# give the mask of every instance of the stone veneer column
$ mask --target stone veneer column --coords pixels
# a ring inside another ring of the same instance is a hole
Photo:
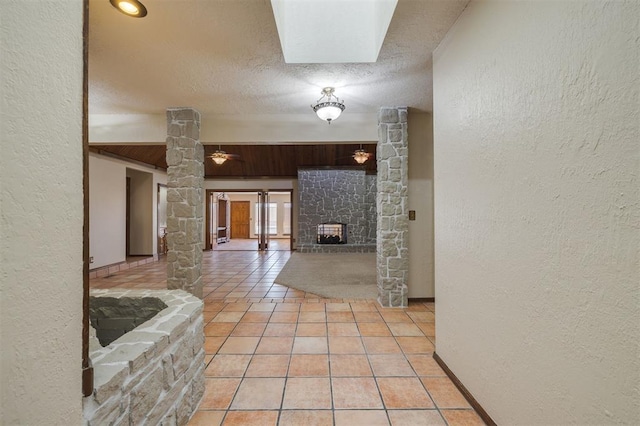
[[[167,112],[167,149],[166,158],[168,167],[167,198],[167,288],[172,289],[182,289],[202,299],[202,279],[201,274],[202,254],[203,216],[204,147],[200,142],[200,112],[190,108],[169,108]]]
[[[406,307],[408,303],[408,213],[406,209],[408,205],[408,150],[407,107],[384,107],[379,113],[377,156],[377,267],[378,302],[385,307]]]

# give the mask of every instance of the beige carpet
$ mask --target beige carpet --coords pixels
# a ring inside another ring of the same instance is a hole
[[[294,252],[275,280],[275,283],[304,291],[328,298],[371,299],[377,299],[376,266],[376,253],[342,253],[338,254],[300,253]]]

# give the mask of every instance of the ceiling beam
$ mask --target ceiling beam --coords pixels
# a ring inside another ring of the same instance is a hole
[[[330,125],[316,117],[309,107],[309,113],[303,114],[208,115],[202,114],[201,143],[206,144],[269,144],[292,143],[298,144],[311,143],[369,143],[377,141],[377,113],[345,113],[335,122]],[[157,114],[89,114],[89,141],[93,144],[153,144],[164,143],[166,139],[166,113]]]

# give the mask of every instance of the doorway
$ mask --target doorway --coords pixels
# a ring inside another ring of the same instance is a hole
[[[211,250],[220,251],[291,251],[293,242],[292,222],[293,224],[292,190],[279,191],[237,190],[230,191],[214,190],[207,190],[206,219],[206,247]],[[225,216],[226,237],[223,241],[216,238],[216,229],[211,225],[219,223]],[[219,203],[223,198],[226,206],[222,207]]]
[[[153,204],[156,191],[153,184],[153,174],[135,169],[126,167],[126,200],[125,221],[126,233],[125,250],[127,258],[144,257],[150,257],[157,253],[154,247],[156,243],[155,238],[157,227],[154,218],[155,209]]]
[[[166,238],[167,232],[167,185],[163,184],[158,184],[157,187],[157,249],[158,255],[162,255],[166,254],[168,250]]]
[[[126,202],[125,211],[125,228],[126,232],[125,237],[125,255],[127,258],[130,257],[130,227],[131,205],[131,199],[130,201],[131,193],[131,178],[126,176],[126,187],[125,204]]]

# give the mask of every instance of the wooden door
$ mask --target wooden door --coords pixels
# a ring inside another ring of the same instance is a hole
[[[248,239],[250,234],[250,201],[231,201],[231,239]]]

